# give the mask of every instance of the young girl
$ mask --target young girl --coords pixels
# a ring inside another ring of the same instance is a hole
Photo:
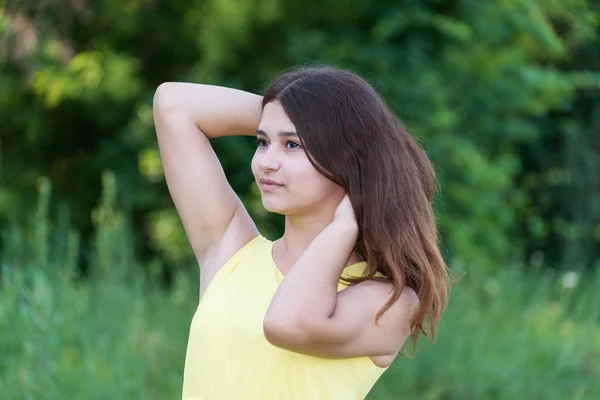
[[[410,335],[414,346],[421,332],[433,340],[439,318],[446,306],[448,291],[448,271],[439,251],[432,204],[435,182],[434,171],[426,155],[368,83],[351,72],[331,67],[307,67],[290,70],[278,77],[261,96],[225,87],[184,83],[162,83],[154,96],[154,115],[159,147],[168,188],[200,266],[200,300],[191,324],[185,364],[183,400],[300,399],[352,400],[363,399],[398,354]],[[285,234],[274,242],[262,236],[240,200],[229,185],[208,139],[228,135],[256,135],[258,147],[250,164],[266,210],[285,215]]]

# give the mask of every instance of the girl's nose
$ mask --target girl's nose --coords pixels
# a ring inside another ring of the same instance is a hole
[[[266,172],[266,171],[270,171],[279,169],[280,164],[278,159],[271,147],[264,155],[260,160],[258,164],[261,169]]]

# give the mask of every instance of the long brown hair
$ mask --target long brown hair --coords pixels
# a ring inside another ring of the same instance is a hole
[[[418,305],[410,320],[412,342],[414,351],[421,331],[433,342],[441,314],[446,308],[450,285],[448,270],[439,249],[437,231],[432,204],[436,183],[433,166],[424,151],[404,128],[401,123],[370,84],[352,72],[329,66],[294,67],[276,78],[265,91],[261,107],[277,99],[295,126],[300,140],[311,163],[323,176],[340,185],[346,190],[354,208],[359,227],[359,233],[355,251],[367,264],[366,276],[343,280],[351,286],[369,279],[391,281],[394,287],[393,295],[377,315],[376,320],[398,299],[405,285],[413,289],[418,297]],[[386,278],[374,277],[377,271]]]

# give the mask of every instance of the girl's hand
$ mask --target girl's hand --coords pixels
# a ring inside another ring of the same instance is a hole
[[[334,221],[338,221],[349,225],[354,228],[358,229],[358,225],[354,211],[350,200],[348,194],[346,194],[341,201],[335,211],[334,217]]]

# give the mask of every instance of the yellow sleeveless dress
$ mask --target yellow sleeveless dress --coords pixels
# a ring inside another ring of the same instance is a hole
[[[272,259],[273,242],[260,235],[249,242],[219,269],[201,297],[191,323],[185,363],[182,400],[344,400],[364,399],[375,383],[388,368],[377,367],[368,356],[342,359],[329,359],[305,355],[280,348],[269,343],[263,334],[263,320],[271,300],[284,277]],[[362,262],[344,268],[343,275],[361,276],[367,262]],[[347,287],[340,281],[338,291]]]

